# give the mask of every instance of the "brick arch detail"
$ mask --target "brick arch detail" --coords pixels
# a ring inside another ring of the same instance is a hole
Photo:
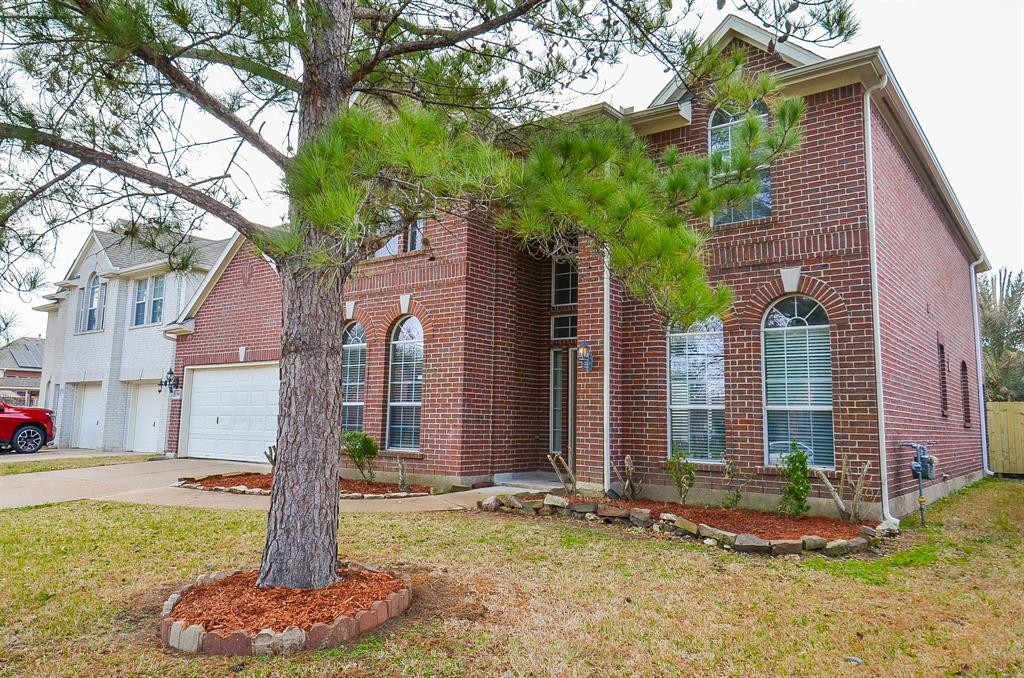
[[[801,274],[797,290],[793,292],[787,292],[784,288],[780,277],[776,277],[771,283],[763,286],[754,292],[746,303],[739,309],[737,316],[751,322],[760,323],[763,315],[771,305],[783,297],[800,294],[810,297],[819,302],[824,308],[829,317],[830,324],[840,326],[849,323],[848,311],[842,296],[832,287],[819,279],[807,274]]]
[[[374,328],[374,322],[368,313],[357,303],[351,317],[346,317],[344,321],[346,326],[352,322],[358,322],[362,325],[368,340],[375,335]]]
[[[390,342],[391,333],[397,322],[407,316],[415,316],[422,325],[424,333],[424,343],[431,333],[432,327],[431,317],[427,307],[420,303],[413,296],[409,303],[409,309],[407,313],[401,313],[400,302],[396,300],[387,316],[387,321],[382,325],[384,332],[382,339],[386,342]]]

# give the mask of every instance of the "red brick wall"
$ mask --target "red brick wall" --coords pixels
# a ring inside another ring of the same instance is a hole
[[[5,377],[28,377],[41,378],[41,371],[37,370],[25,370],[6,368],[4,372]]]
[[[929,189],[921,183],[886,123],[875,110],[872,116],[873,153],[878,244],[880,303],[884,373],[884,400],[891,497],[917,492],[917,482],[908,470],[914,451],[897,447],[900,441],[930,442],[930,452],[938,457],[937,475],[945,473],[954,478],[981,471],[982,461],[970,272],[971,255],[949,221],[931,202]],[[944,417],[940,406],[938,343],[943,342],[947,359],[948,411]],[[961,392],[961,361],[968,366],[971,427],[965,428]]]
[[[708,246],[708,271],[711,281],[730,286],[735,302],[725,322],[724,335],[726,366],[726,453],[745,472],[757,476],[747,492],[775,493],[782,484],[774,469],[765,468],[762,384],[761,323],[765,311],[784,294],[778,269],[799,266],[802,270],[799,291],[818,299],[830,314],[833,364],[833,414],[837,466],[846,455],[857,463],[876,458],[876,414],[873,404],[874,382],[861,87],[850,86],[807,97],[803,144],[799,150],[771,167],[773,205],[771,218],[713,228]],[[624,302],[622,397],[625,405],[622,449],[639,458],[649,484],[669,485],[663,467],[668,454],[666,338],[664,326],[645,304]],[[694,102],[692,125],[652,136],[650,142],[655,154],[672,144],[687,152],[706,152],[708,110],[699,100]],[[721,465],[701,464],[700,488],[720,489]],[[815,483],[815,495],[826,498],[825,489]],[[752,56],[747,63],[756,64],[763,60]],[[878,487],[877,474],[870,485]]]

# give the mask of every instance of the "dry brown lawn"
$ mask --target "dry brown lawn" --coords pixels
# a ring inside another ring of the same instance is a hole
[[[987,480],[936,506],[929,529],[910,528],[889,556],[834,562],[820,558],[771,560],[708,550],[704,546],[652,539],[630,531],[549,520],[478,514],[342,515],[342,554],[412,574],[415,599],[408,614],[352,647],[284,659],[190,658],[159,649],[155,634],[160,604],[167,593],[204,570],[256,565],[261,550],[264,516],[253,512],[223,512],[92,502],[0,511],[0,676],[203,676],[236,675],[354,676],[883,675],[1024,675],[1024,482]]]

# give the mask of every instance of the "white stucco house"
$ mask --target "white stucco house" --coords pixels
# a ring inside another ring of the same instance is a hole
[[[118,234],[95,230],[90,233],[64,279],[56,282],[57,292],[43,296],[49,302],[35,308],[48,314],[41,383],[41,403],[56,412],[56,445],[64,447],[161,452],[165,450],[169,402],[168,390],[158,393],[158,383],[174,362],[174,344],[163,337],[163,326],[178,315],[180,309],[192,297],[212,264],[216,261],[227,242],[192,238],[191,245],[197,253],[191,271],[171,271],[166,255],[132,243]]]

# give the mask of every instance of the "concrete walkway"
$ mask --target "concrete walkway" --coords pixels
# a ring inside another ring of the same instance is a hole
[[[204,491],[172,486],[180,478],[240,471],[255,472],[268,472],[270,466],[194,459],[166,459],[128,464],[0,476],[0,508],[13,508],[86,499],[214,509],[246,509],[266,511],[269,507],[269,497]],[[399,499],[341,500],[341,511],[369,513],[460,510],[475,507],[477,500],[489,494],[509,492],[508,488],[487,488],[445,495]],[[31,455],[18,455],[23,458]]]
[[[0,452],[0,464],[5,463],[62,459],[136,455],[143,456],[151,456],[155,453],[123,452],[117,452],[88,449],[64,448],[45,448],[41,452],[26,454],[21,454],[10,451]]]

